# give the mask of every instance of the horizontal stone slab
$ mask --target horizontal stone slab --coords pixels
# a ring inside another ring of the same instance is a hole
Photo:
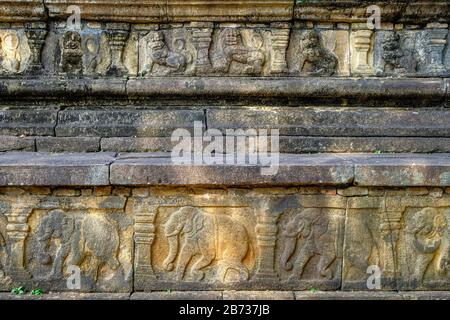
[[[100,151],[100,138],[96,137],[36,137],[36,148],[38,152],[96,152]]]
[[[39,186],[110,185],[198,186],[251,186],[340,185],[406,187],[425,186],[446,187],[450,186],[450,153],[436,154],[324,154],[307,155],[281,154],[278,168],[273,175],[263,175],[263,169],[268,169],[269,165],[252,165],[248,163],[233,165],[216,165],[174,164],[169,153],[122,153],[118,155],[114,153],[72,153],[62,154],[23,152],[6,152],[0,154],[0,186]],[[380,207],[378,203],[374,205],[358,204],[357,207]],[[345,204],[335,204],[330,207],[343,208]],[[274,167],[277,162],[271,162]]]
[[[317,1],[309,0],[303,1],[297,0],[294,12],[295,19],[304,20],[335,22],[367,23],[367,7],[372,4],[379,6],[383,16],[383,22],[422,23],[438,21],[448,21],[450,9],[449,3],[445,1],[427,1],[425,6],[423,1],[416,0],[414,1],[380,1],[369,3],[363,1],[333,0]]]
[[[57,136],[66,137],[70,136],[74,137],[79,136],[125,137],[146,136],[170,136],[176,129],[183,128],[193,131],[194,121],[204,122],[204,115],[203,111],[188,110],[175,110],[171,111],[167,110],[64,110],[59,113],[59,120],[55,130]]]
[[[83,13],[83,19],[89,20],[131,22],[175,22],[198,21],[211,21],[216,22],[226,21],[257,22],[290,21],[292,18],[294,2],[291,0],[254,0],[250,1],[236,0],[194,0],[145,0],[133,1],[133,5],[123,1],[98,0],[94,2],[85,0],[77,1]],[[66,0],[45,0],[45,4],[49,11],[49,16],[57,18],[67,18],[66,9],[71,2]]]
[[[0,154],[0,185],[5,186],[11,185],[22,186],[28,185],[53,186],[75,186],[79,185],[88,186],[100,186],[109,184],[109,165],[114,159],[114,154],[110,153],[80,154],[58,154],[18,152],[9,152]]]
[[[317,107],[307,108],[276,108],[269,110],[207,110],[208,127],[222,130],[231,129],[278,129],[280,134],[286,136],[356,136],[363,137],[384,136],[391,137],[406,136],[421,137],[430,136],[441,137],[450,136],[450,110],[444,109],[429,109],[425,108],[411,109],[365,108],[324,108]],[[375,144],[375,140],[370,143]]]
[[[209,77],[207,78],[199,78],[143,79],[129,80],[127,84],[127,93],[132,97],[171,95],[192,96],[204,95],[209,96],[234,96],[253,97],[257,96],[264,97],[278,97],[282,96],[300,98],[331,98],[366,99],[370,98],[417,99],[430,99],[435,100],[443,99],[446,94],[445,83],[440,79],[382,79],[370,78],[366,79],[358,78],[275,78],[219,78]],[[421,90],[417,90],[420,86]]]
[[[36,151],[35,148],[35,140],[34,138],[24,137],[26,138],[11,136],[0,136],[0,152],[11,151],[32,151],[30,152]]]
[[[53,135],[56,124],[57,116],[57,111],[45,109],[40,110],[18,109],[10,109],[6,110],[0,110],[0,134],[12,136],[19,135]]]
[[[14,23],[21,22],[26,22],[44,20],[46,17],[46,10],[42,0],[10,0],[6,1],[2,1],[0,4],[0,22],[10,22]]]
[[[262,175],[262,166],[256,165],[174,165],[170,158],[151,158],[118,159],[111,166],[111,184],[120,185],[248,185],[287,185],[294,184],[308,185],[347,184],[351,182],[353,175],[353,169],[349,161],[343,161],[332,155],[305,156],[299,157],[286,155],[281,157],[277,175]]]
[[[450,154],[433,155],[385,155],[369,157],[365,157],[358,159],[354,159],[355,167],[355,177],[354,184],[364,186],[399,186],[450,186]]]
[[[418,101],[423,100],[440,101],[449,96],[446,80],[435,78],[408,78],[404,79],[380,78],[342,78],[286,77],[272,78],[254,77],[250,78],[238,77],[157,77],[149,79],[133,79],[127,80],[106,78],[101,80],[85,79],[61,79],[48,76],[44,81],[37,79],[3,79],[0,88],[2,98],[31,99],[47,99],[53,97],[63,97],[67,99],[77,99],[88,96],[134,98],[149,97],[153,98],[166,97],[173,99],[177,97],[225,97],[229,98],[238,97],[267,97],[278,98],[282,97],[297,98],[346,99],[354,100],[363,99],[390,99],[401,100],[405,99]]]

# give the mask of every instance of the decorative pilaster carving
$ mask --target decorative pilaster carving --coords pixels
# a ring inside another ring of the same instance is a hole
[[[288,68],[286,58],[286,51],[288,47],[289,43],[290,35],[290,23],[273,23],[271,26],[272,58],[270,70],[271,74],[278,74],[287,72]]]
[[[445,72],[446,68],[444,62],[444,51],[447,44],[448,29],[443,27],[449,27],[446,25],[442,26],[438,24],[428,24],[427,38],[428,42],[427,45],[428,57],[426,66],[424,71],[434,74],[439,74]]]
[[[352,51],[352,72],[358,74],[365,75],[369,75],[373,73],[373,59],[371,55],[373,51],[372,49],[373,43],[373,31],[369,30],[358,30],[352,33],[351,45]]]
[[[7,228],[7,232],[10,243],[10,252],[14,253],[10,257],[10,273],[15,275],[15,279],[26,279],[30,278],[30,273],[25,268],[25,241],[28,235],[29,227],[27,221],[32,209],[24,208],[14,210],[6,214],[8,222]]]
[[[256,234],[257,245],[259,249],[259,257],[257,261],[255,276],[255,280],[271,281],[275,281],[279,280],[278,274],[275,270],[275,249],[278,230],[277,222],[283,210],[272,210],[269,201],[263,201],[257,205],[256,203],[255,211],[257,219]]]
[[[123,58],[123,54],[126,42],[129,36],[130,32],[130,28],[129,24],[111,23],[113,24],[107,24],[106,28],[106,32],[110,49],[111,60],[109,65],[106,71],[106,76],[124,76],[128,74],[128,70],[124,65]]]
[[[191,41],[197,52],[195,61],[194,62],[194,72],[199,75],[206,74],[212,71],[212,67],[211,62],[209,57],[212,39],[212,35],[214,28],[214,23],[204,23],[192,22],[189,27],[192,37]]]
[[[155,236],[155,229],[154,222],[157,210],[157,206],[150,206],[146,212],[138,212],[135,214],[134,239],[136,248],[135,259],[135,272],[137,276],[146,280],[152,280],[156,279],[152,265],[152,258],[151,249]]]
[[[382,221],[380,227],[380,231],[382,238],[382,245],[381,266],[385,276],[390,277],[394,277],[396,270],[395,262],[397,259],[396,255],[397,249],[397,244],[399,239],[399,235],[401,230],[401,222],[402,212],[400,211],[398,212],[386,212],[382,213]]]
[[[38,22],[26,24],[25,32],[28,40],[28,44],[30,48],[31,54],[29,64],[25,72],[29,74],[34,74],[42,72],[43,68],[41,56],[43,47],[45,43],[45,39],[48,32],[46,23]]]

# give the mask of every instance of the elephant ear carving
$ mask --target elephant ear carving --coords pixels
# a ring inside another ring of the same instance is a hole
[[[193,232],[197,232],[202,229],[203,229],[205,220],[205,218],[204,214],[203,214],[199,212],[199,213],[196,214],[194,218],[194,228]]]

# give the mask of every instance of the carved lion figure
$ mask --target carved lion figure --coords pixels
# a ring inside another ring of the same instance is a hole
[[[319,33],[315,31],[305,31],[300,38],[301,49],[300,60],[300,72],[313,76],[330,76],[335,73],[338,63],[337,57],[329,50],[322,45]]]
[[[243,45],[241,33],[238,29],[228,28],[221,33],[221,46],[220,44],[221,54],[216,61],[215,70],[219,72],[229,72],[232,63],[235,62],[239,63],[243,65],[241,72],[243,74],[259,74],[261,73],[266,59],[264,53],[261,49],[262,45],[262,37],[258,34],[256,34],[252,37],[257,44],[255,48]]]
[[[142,75],[144,76],[153,72],[155,64],[162,67],[162,73],[167,74],[185,71],[190,60],[190,55],[188,55],[185,49],[185,44],[184,40],[178,39],[175,44],[176,44],[178,52],[170,50],[166,42],[163,32],[153,31],[148,36],[147,48],[148,62],[145,66]]]
[[[443,235],[447,227],[447,223],[444,215],[440,214],[438,210],[433,208],[426,208],[413,214],[405,221],[405,236],[407,261],[405,265],[408,270],[410,280],[415,281],[421,284],[432,262],[436,257],[438,250],[441,246],[443,239]]]

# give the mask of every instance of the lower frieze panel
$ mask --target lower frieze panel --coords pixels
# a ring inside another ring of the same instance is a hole
[[[47,291],[116,292],[184,290],[450,290],[450,190],[434,188],[349,188],[345,189],[310,187],[295,188],[221,189],[104,187],[71,189],[49,188],[0,188],[0,291],[9,291],[15,287],[37,288]]]
[[[136,259],[136,269],[135,288],[139,290],[160,290],[165,287],[174,290],[246,290],[250,289],[259,290],[275,289],[279,290],[316,288],[330,290],[339,288],[341,271],[344,209],[322,208],[320,201],[314,204],[310,197],[304,199],[298,194],[281,196],[265,195],[256,195],[249,191],[237,194],[215,195],[172,195],[166,198],[144,199],[135,199],[133,206],[137,217],[135,229]],[[324,200],[329,196],[321,196]],[[333,196],[339,199],[343,197]]]

